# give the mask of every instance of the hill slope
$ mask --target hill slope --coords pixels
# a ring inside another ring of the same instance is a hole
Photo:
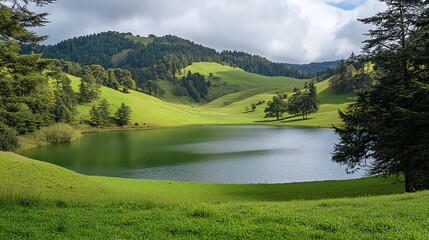
[[[213,86],[208,94],[212,94],[218,91],[224,91],[225,86],[236,86],[236,91],[221,97],[205,105],[190,103],[188,99],[177,100],[172,94],[167,94],[163,100],[138,92],[124,93],[102,86],[101,99],[106,98],[115,110],[124,102],[133,109],[132,123],[145,124],[153,127],[158,126],[169,126],[211,124],[266,124],[312,126],[318,126],[329,127],[333,124],[340,124],[337,112],[338,108],[344,108],[347,102],[352,102],[351,95],[336,95],[328,88],[329,84],[327,81],[317,84],[321,104],[319,112],[303,122],[300,117],[291,118],[279,121],[275,121],[264,119],[264,110],[266,103],[259,105],[255,112],[245,112],[246,106],[262,101],[268,102],[276,92],[291,92],[294,87],[302,88],[305,81],[283,77],[270,77],[249,73],[237,68],[229,67],[214,63],[195,63],[185,69],[195,72],[199,72],[206,75],[212,72],[214,76],[219,76],[221,80],[213,80],[214,86],[217,82],[219,87]],[[88,118],[90,104],[78,106],[83,117]],[[78,91],[79,78],[70,76],[74,90]],[[168,81],[163,84],[168,85]]]
[[[403,183],[395,184],[391,179],[373,178],[357,180],[265,185],[238,185],[195,183],[186,183],[167,181],[133,180],[84,176],[50,164],[28,159],[12,153],[0,152],[0,234],[0,238],[10,239],[29,238],[36,239],[57,238],[91,239],[102,238],[138,238],[153,239],[168,238],[199,239],[203,238],[218,239],[256,238],[267,239],[296,238],[357,239],[374,239],[401,238],[426,239],[429,235],[429,209],[427,205],[429,198],[429,191],[412,194],[399,194],[403,188]],[[380,194],[387,194],[382,196],[367,196]]]

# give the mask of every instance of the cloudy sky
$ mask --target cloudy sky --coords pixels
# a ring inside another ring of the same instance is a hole
[[[52,44],[68,38],[111,30],[122,32],[131,32],[136,35],[146,36],[151,33],[160,36],[170,34],[185,38],[200,44],[219,50],[239,50],[263,56],[274,61],[293,63],[308,63],[314,61],[325,61],[346,58],[352,52],[359,53],[364,37],[363,35],[369,28],[361,23],[356,19],[372,16],[386,7],[376,0],[121,0],[57,0],[57,2],[42,8],[30,8],[36,11],[45,11],[50,13],[49,19],[51,23],[42,28],[34,29],[37,33],[51,36],[46,43]]]

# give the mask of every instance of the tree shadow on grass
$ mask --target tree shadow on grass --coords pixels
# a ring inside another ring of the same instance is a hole
[[[302,116],[290,116],[288,117],[282,118],[278,120],[277,119],[269,120],[265,120],[253,121],[256,123],[274,123],[272,122],[287,123],[298,122],[310,120],[315,118],[309,118],[303,119]]]
[[[265,120],[253,121],[256,123],[264,123],[279,122],[283,122],[288,119],[294,118],[296,116],[291,116],[283,118],[282,118],[278,120],[277,119],[273,119]]]
[[[260,201],[280,201],[303,200],[338,199],[339,198],[351,198],[369,196],[400,194],[404,192],[404,181],[389,177],[377,176],[379,177],[371,177],[348,180],[336,180],[279,184],[249,184],[239,185],[240,189],[237,189],[236,185],[224,186],[222,190],[224,194],[247,200]],[[350,203],[342,203],[346,205]]]
[[[301,116],[300,118],[294,119],[285,119],[280,121],[283,123],[287,123],[298,122],[310,120],[315,118],[309,118],[303,119]]]

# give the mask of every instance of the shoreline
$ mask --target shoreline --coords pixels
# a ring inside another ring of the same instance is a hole
[[[313,126],[303,125],[280,125],[265,123],[215,123],[213,124],[188,124],[182,125],[160,126],[153,126],[147,125],[141,126],[117,127],[119,126],[109,127],[92,127],[88,125],[78,125],[77,127],[73,127],[78,131],[80,131],[80,135],[77,137],[72,139],[71,142],[75,141],[81,138],[86,134],[106,133],[113,132],[126,132],[149,131],[165,129],[181,128],[202,127],[231,126],[257,126],[278,127],[301,128],[317,128],[332,129],[332,127]],[[52,144],[53,143],[42,142],[44,143],[38,143],[34,141],[33,136],[29,135],[19,136],[20,147],[13,152],[20,154],[20,151],[22,151]]]

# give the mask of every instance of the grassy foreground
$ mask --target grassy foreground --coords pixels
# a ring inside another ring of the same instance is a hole
[[[301,238],[384,239],[388,238],[409,239],[427,239],[429,235],[429,192],[422,192],[414,194],[403,194],[403,183],[391,179],[373,178],[343,181],[333,181],[306,183],[259,185],[238,185],[176,182],[168,181],[133,180],[81,175],[54,165],[29,159],[13,153],[0,152],[0,235],[3,239],[26,238],[36,239],[69,238],[110,239],[150,239],[171,238],[194,239],[297,239]]]

